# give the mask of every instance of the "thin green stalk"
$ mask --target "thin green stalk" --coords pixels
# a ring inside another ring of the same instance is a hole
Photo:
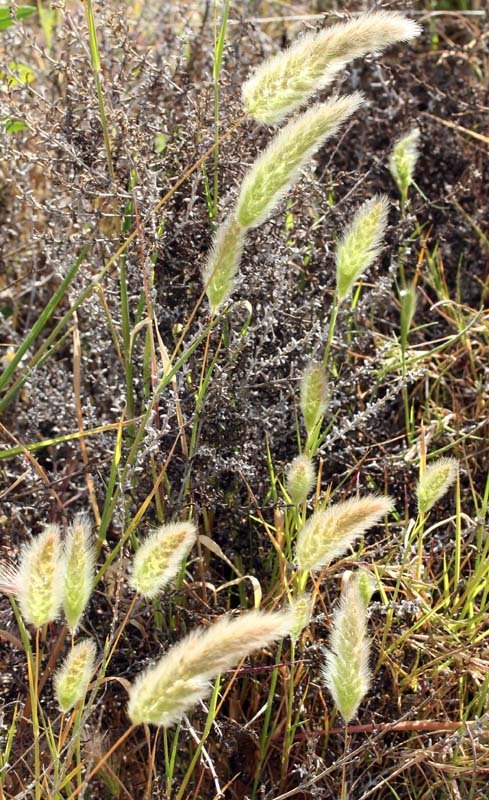
[[[220,682],[220,676],[218,676],[215,682],[209,705],[209,709],[204,728],[200,741],[184,777],[182,783],[176,796],[175,800],[183,800],[185,790],[193,774],[203,747],[209,735],[216,716],[217,704],[219,694]]]
[[[115,174],[113,166],[111,145],[105,104],[100,76],[101,74],[101,65],[97,37],[94,13],[93,12],[92,0],[85,0],[86,18],[89,31],[89,39],[91,62],[96,88],[100,116],[106,153],[109,174],[112,180],[115,180]]]
[[[7,385],[23,357],[43,330],[61,301],[70,285],[76,276],[80,267],[89,251],[94,235],[94,231],[88,242],[84,247],[65,277],[45,307],[22,343],[17,350],[12,360],[8,365],[0,377],[0,391]],[[4,411],[5,401],[0,403],[0,411]]]
[[[213,195],[212,219],[217,215],[219,196],[218,176],[219,162],[219,113],[220,103],[219,84],[228,19],[230,7],[230,0],[225,0],[219,33],[217,35],[217,0],[214,0],[214,52],[213,75],[214,105],[214,141],[215,145],[214,154]]]
[[[11,595],[9,598],[26,654],[27,660],[29,692],[31,708],[34,754],[35,786],[35,800],[40,800],[41,796],[41,785],[40,778],[41,774],[40,751],[40,733],[38,711],[38,695],[37,688],[38,684],[39,660],[39,630],[36,630],[35,647],[35,654],[33,654],[28,632],[26,628],[16,602]]]
[[[324,367],[328,370],[329,366],[330,354],[333,339],[339,310],[339,304],[337,292],[335,291],[333,301],[330,313],[327,342],[326,344],[323,361]]]
[[[174,732],[171,753],[169,752],[168,743],[168,729],[163,729],[164,739],[165,767],[166,789],[166,800],[170,800],[174,773],[175,769],[178,747],[179,737],[181,729],[181,725],[179,722]]]
[[[289,675],[287,690],[287,712],[286,727],[283,746],[281,770],[282,784],[286,780],[288,769],[290,751],[293,741],[295,728],[292,724],[293,709],[294,703],[295,675],[296,664],[295,663],[295,640],[291,639]]]
[[[275,663],[275,667],[272,672],[267,699],[267,703],[264,720],[261,732],[259,746],[259,757],[252,790],[252,800],[255,800],[262,769],[265,761],[271,734],[269,734],[269,730],[274,698],[279,674],[279,665],[282,657],[283,645],[283,640],[278,645]]]

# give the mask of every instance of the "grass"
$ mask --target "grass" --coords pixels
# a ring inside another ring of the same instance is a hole
[[[2,169],[5,278],[0,277],[0,311],[5,347],[0,385],[3,554],[15,557],[23,540],[49,519],[66,524],[78,510],[90,510],[97,527],[97,583],[81,632],[98,643],[98,671],[84,702],[66,716],[56,709],[50,679],[70,644],[63,623],[55,621],[31,637],[13,601],[2,596],[4,736],[0,749],[0,797],[71,799],[89,790],[93,797],[240,798],[311,796],[318,790],[343,798],[485,799],[487,770],[489,545],[485,523],[489,503],[484,372],[489,346],[486,315],[487,216],[480,173],[488,144],[483,125],[483,16],[442,16],[430,17],[420,4],[416,7],[431,29],[403,64],[398,54],[358,66],[357,79],[371,99],[364,121],[352,124],[341,142],[321,152],[291,197],[249,241],[241,285],[219,314],[209,317],[199,276],[215,223],[269,134],[243,118],[239,89],[251,66],[304,28],[303,8],[295,3],[286,11],[269,2],[253,15],[253,29],[240,25],[241,4],[212,2],[207,20],[199,7],[174,4],[168,17],[153,3],[130,2],[125,10],[89,3],[58,11],[57,21],[32,14],[3,31],[14,61],[33,67],[34,81],[3,94],[2,119],[22,119],[28,129],[5,134],[6,154]],[[315,602],[313,619],[298,641],[247,660],[216,682],[211,698],[170,731],[129,727],[124,683],[191,629],[237,609],[282,606],[295,590],[291,566],[295,536],[310,512],[359,490],[393,494],[397,511],[343,558],[308,579]],[[379,584],[369,615],[374,681],[355,721],[346,730],[318,676],[343,573],[362,565]],[[144,530],[174,517],[192,518],[204,536],[169,594],[149,603],[139,602],[126,586],[127,563]],[[378,191],[389,192],[393,207],[384,259],[358,283],[352,299],[338,307],[334,287],[333,245],[360,202]],[[421,160],[403,214],[385,164],[396,134],[415,123],[421,125]],[[460,461],[460,480],[426,517],[416,514],[415,485],[422,462],[449,455]],[[299,381],[308,360],[323,358],[330,376],[329,405],[320,427],[307,437],[299,413]],[[285,495],[285,466],[302,450],[316,456],[317,486],[309,502],[293,508]],[[417,308],[410,326],[401,323],[402,301],[395,286],[400,262],[416,288]],[[408,105],[400,117],[392,84]],[[352,89],[348,72],[340,80],[343,93]],[[152,144],[165,134],[162,153]]]

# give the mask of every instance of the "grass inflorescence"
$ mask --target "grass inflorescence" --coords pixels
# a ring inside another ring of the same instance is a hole
[[[485,525],[489,496],[486,462],[487,240],[484,24],[483,14],[454,2],[434,5],[428,16],[420,3],[367,13],[355,3],[346,14],[278,4],[114,2],[0,8],[2,164],[0,318],[1,621],[3,726],[0,748],[0,797],[66,800],[78,797],[252,798],[305,796],[482,799],[487,771],[489,544]]]

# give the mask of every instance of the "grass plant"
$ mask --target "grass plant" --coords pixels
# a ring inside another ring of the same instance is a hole
[[[6,153],[0,166],[2,234],[0,389],[2,566],[0,572],[3,659],[0,799],[69,800],[76,797],[273,798],[314,795],[483,800],[487,770],[489,546],[485,525],[489,501],[485,435],[488,280],[481,266],[488,253],[482,197],[485,20],[475,10],[413,7],[413,21],[397,10],[307,15],[295,2],[285,10],[269,3],[251,8],[228,0],[189,5],[112,1],[1,7],[0,117]]]

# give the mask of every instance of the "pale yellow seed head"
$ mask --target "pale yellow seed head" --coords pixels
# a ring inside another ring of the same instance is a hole
[[[304,571],[315,571],[320,569],[345,553],[355,540],[376,523],[393,508],[393,503],[390,497],[370,495],[357,499],[353,498],[346,501],[331,505],[324,511],[317,511],[309,518],[298,534],[296,545],[296,562],[299,568]]]
[[[427,513],[446,492],[450,486],[454,483],[458,473],[458,460],[451,458],[441,458],[427,466],[418,483],[417,490],[418,507],[420,512]]]
[[[328,393],[328,386],[326,372],[323,365],[318,363],[311,363],[305,370],[301,381],[300,392],[300,406],[307,433],[313,431],[327,409]]]
[[[94,585],[94,575],[95,553],[91,528],[87,515],[78,515],[68,531],[64,548],[64,583],[63,606],[67,624],[73,633],[76,629],[88,604]]]
[[[338,97],[321,104],[317,104],[287,124],[275,137],[254,163],[244,179],[237,202],[236,215],[237,221],[242,228],[250,228],[258,226],[267,218],[288,189],[297,181],[302,168],[325,141],[336,133],[340,126],[361,104],[363,97],[359,92],[346,96]]]
[[[315,93],[329,85],[337,74],[352,60],[371,52],[380,52],[395,43],[411,40],[420,33],[420,26],[399,13],[382,11],[359,15],[350,21],[336,24],[320,32],[307,34],[298,39],[290,48],[276,55],[258,67],[243,86],[243,99],[247,112],[257,121],[268,124],[278,123],[286,116],[307,102]]]
[[[291,612],[270,612],[250,611],[237,618],[224,617],[206,629],[194,631],[175,646],[155,665],[141,674],[130,689],[128,713],[133,724],[145,723],[168,727],[178,722],[191,707],[208,695],[210,688],[209,681],[234,666],[243,658],[258,650],[270,645],[289,634],[294,622]]]
[[[389,201],[385,196],[379,195],[364,203],[356,212],[351,223],[343,235],[338,245],[336,253],[336,270],[338,299],[342,301],[349,295],[355,282],[360,276],[375,260],[381,251],[383,238],[387,224]]]
[[[95,643],[89,639],[85,639],[73,646],[62,665],[54,675],[54,686],[56,698],[62,711],[69,712],[80,700],[84,698],[95,669],[96,649]]]
[[[339,607],[334,615],[332,631],[330,639],[330,649],[326,654],[326,663],[323,669],[323,679],[330,692],[346,724],[352,719],[369,688],[371,680],[369,664],[370,644],[367,634],[366,606],[364,588],[359,585],[358,575],[353,575],[343,586]]]
[[[162,525],[144,540],[134,556],[129,584],[140,594],[145,597],[150,598],[156,597],[176,575],[185,559],[196,541],[197,531],[195,526],[192,522],[186,521]]]
[[[420,137],[420,130],[415,128],[407,134],[398,139],[389,157],[389,169],[394,180],[399,190],[403,202],[407,201],[408,191],[414,180],[414,173],[417,161],[419,156],[418,145]]]
[[[287,469],[286,484],[286,490],[289,497],[293,504],[297,505],[306,501],[314,487],[316,479],[316,472],[314,464],[311,458],[306,455],[300,455],[293,459]]]
[[[55,524],[50,524],[45,527],[44,531],[23,548],[19,568],[17,572],[18,580],[18,599],[21,612],[26,622],[38,628],[58,617],[62,601],[63,587],[63,568],[59,526]]]

